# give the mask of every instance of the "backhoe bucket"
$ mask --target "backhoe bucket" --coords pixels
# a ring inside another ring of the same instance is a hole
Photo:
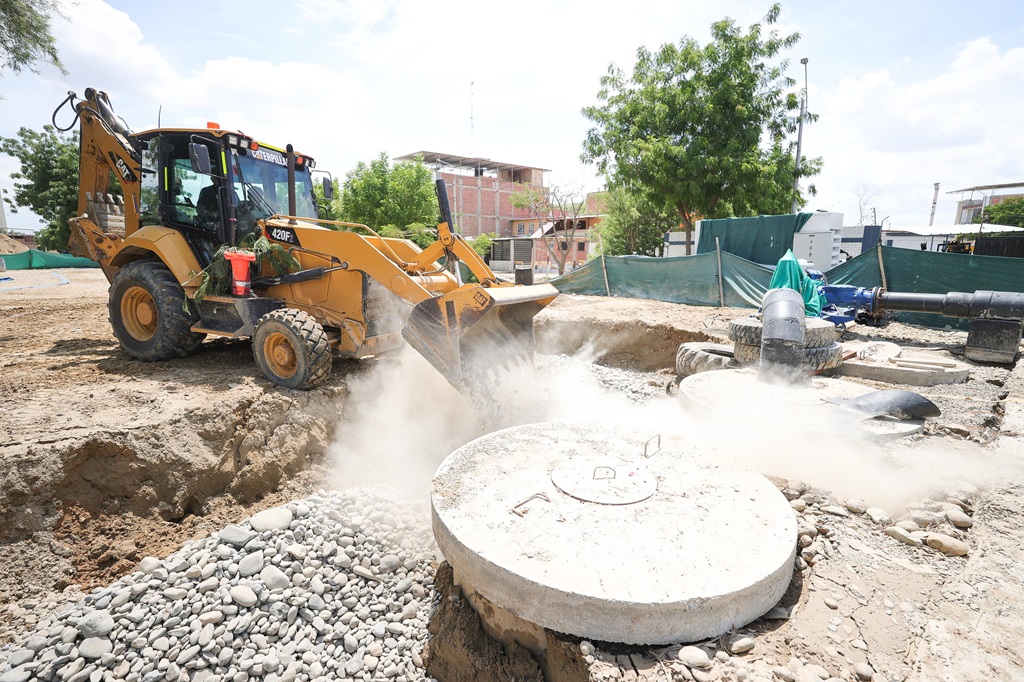
[[[463,285],[446,295],[426,300],[414,307],[403,329],[403,337],[440,372],[454,386],[459,389],[470,367],[480,370],[527,357],[533,346],[533,318],[558,295],[557,289],[550,285],[484,287],[478,284]]]

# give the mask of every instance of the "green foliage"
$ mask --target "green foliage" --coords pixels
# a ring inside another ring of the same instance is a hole
[[[532,216],[538,219],[546,219],[550,214],[553,208],[549,199],[549,195],[547,191],[531,185],[520,184],[516,192],[510,194],[510,203],[515,208],[529,211]]]
[[[658,206],[641,195],[627,190],[623,187],[614,187],[606,193],[606,215],[597,226],[603,242],[603,254],[610,256],[633,254],[637,255],[658,256],[662,255],[664,244],[664,233],[678,229],[679,220],[673,211]]]
[[[22,127],[14,138],[0,138],[0,152],[18,158],[22,168],[9,176],[15,181],[14,198],[4,197],[13,214],[21,207],[28,208],[40,216],[46,226],[35,236],[41,248],[53,250],[66,250],[70,235],[68,220],[76,215],[78,201],[79,149],[77,132],[71,135],[63,135],[50,125],[44,125],[42,133]]]
[[[17,74],[27,68],[34,73],[38,73],[34,66],[38,62],[50,63],[59,69],[64,76],[68,74],[59,60],[54,38],[51,32],[51,17],[62,17],[60,3],[55,0],[0,0],[0,73],[6,68]]]
[[[773,29],[763,36],[763,26],[775,24],[780,13],[780,5],[774,5],[763,21],[744,32],[729,18],[712,24],[713,41],[704,46],[685,36],[678,45],[665,44],[655,53],[640,47],[632,75],[628,77],[612,63],[597,95],[602,104],[585,108],[582,113],[595,124],[587,133],[581,160],[595,164],[611,185],[623,186],[675,211],[689,234],[694,219],[788,212],[793,196],[794,144],[788,141],[798,125],[799,98],[784,91],[795,83],[783,75],[788,61],[774,61],[781,51],[795,46],[800,34],[781,36]],[[811,176],[820,171],[821,159],[801,160],[800,176]]]
[[[347,174],[340,194],[339,205],[335,210],[340,220],[364,224],[377,231],[384,225],[409,226],[416,224],[432,224],[439,212],[431,171],[420,162],[402,162],[392,165],[386,154],[383,153],[369,164],[361,162]]]
[[[301,264],[280,244],[269,241],[266,237],[250,234],[239,241],[238,249],[251,251],[256,257],[254,266],[256,272],[261,272],[265,262],[277,276],[300,270]],[[201,273],[201,281],[196,290],[194,298],[198,305],[205,296],[226,294],[230,290],[232,275],[231,267],[224,254],[233,247],[227,244],[222,244],[213,256],[210,263]],[[188,299],[183,305],[188,313]]]
[[[489,258],[492,243],[499,235],[496,233],[482,233],[468,242],[475,252],[483,259]]]
[[[1009,226],[1024,227],[1024,197],[1004,199],[998,204],[985,207],[983,214],[975,218],[973,222],[977,224],[983,222]]]

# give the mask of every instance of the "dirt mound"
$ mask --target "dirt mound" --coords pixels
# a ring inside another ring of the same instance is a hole
[[[30,249],[5,234],[0,234],[0,256],[22,253]]]

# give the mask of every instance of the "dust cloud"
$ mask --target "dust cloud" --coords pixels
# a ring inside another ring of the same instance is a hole
[[[801,481],[845,499],[859,498],[894,515],[907,503],[967,484],[982,488],[1005,474],[1008,466],[980,446],[965,441],[954,445],[944,441],[886,444],[858,425],[857,420],[816,399],[751,380],[753,388],[730,396],[713,407],[699,406],[678,397],[662,396],[638,401],[630,398],[629,384],[667,382],[667,375],[641,374],[595,367],[591,349],[573,356],[537,356],[535,365],[502,372],[489,388],[490,419],[482,423],[472,404],[408,346],[395,357],[376,361],[373,369],[349,380],[349,395],[330,455],[334,472],[333,486],[386,484],[408,492],[415,501],[426,501],[435,470],[449,453],[484,433],[515,425],[551,421],[584,421],[621,425],[636,430],[638,444],[658,435],[666,452],[691,458],[697,464],[741,467],[772,476]]]

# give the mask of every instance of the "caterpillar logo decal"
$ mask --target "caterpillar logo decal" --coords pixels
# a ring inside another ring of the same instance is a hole
[[[294,230],[288,227],[272,226],[266,227],[266,233],[269,238],[273,240],[295,246],[300,246],[297,236]]]
[[[138,179],[134,172],[130,169],[126,162],[112,152],[107,152],[114,168],[117,172],[123,182],[137,182]]]

